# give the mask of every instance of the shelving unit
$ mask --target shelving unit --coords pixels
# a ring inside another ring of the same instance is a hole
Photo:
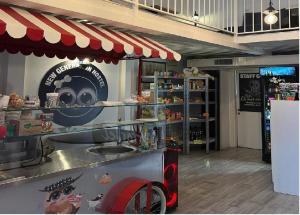
[[[142,61],[142,66],[141,87],[142,91],[148,91],[153,93],[154,102],[160,104],[151,108],[154,116],[160,118],[158,117],[166,114],[162,113],[167,110],[173,112],[181,112],[182,119],[179,120],[175,117],[171,117],[170,119],[166,119],[165,124],[165,134],[166,138],[175,139],[178,145],[183,145],[184,139],[184,110],[184,101],[180,102],[174,102],[172,98],[175,96],[177,96],[184,99],[184,77],[178,77],[172,75],[174,74],[170,71],[167,71],[167,65],[165,62],[147,61]],[[159,83],[163,82],[167,82],[176,84],[180,83],[182,87],[181,89],[167,89],[159,87]],[[169,98],[173,101],[167,103],[160,98]]]
[[[147,91],[151,94],[153,94],[153,103],[157,103],[157,90],[154,86],[156,82],[156,78],[155,74],[156,72],[163,73],[166,71],[166,63],[161,61],[149,60],[141,60],[142,73],[140,78],[141,90],[142,91],[138,93],[148,92]],[[160,104],[157,106],[149,107],[151,106],[146,107],[148,113],[151,113],[153,117],[157,118],[158,109],[164,104]],[[143,111],[141,108],[141,112],[143,115]]]
[[[138,108],[148,106],[152,108],[157,105],[163,108],[162,104],[146,103],[142,103],[130,104],[119,101],[117,102],[99,102],[94,105],[82,106],[74,106],[64,107],[60,106],[51,108],[43,107],[38,107],[6,108],[0,109],[3,115],[10,116],[10,118],[6,117],[3,126],[7,132],[6,134],[1,136],[0,141],[0,171],[12,168],[16,168],[28,166],[37,165],[48,159],[50,154],[56,150],[60,150],[60,144],[53,145],[53,138],[60,143],[65,144],[64,139],[73,136],[78,138],[85,144],[98,144],[102,141],[113,142],[117,145],[128,144],[133,144],[141,150],[148,150],[165,147],[165,130],[166,122],[165,120],[138,118],[134,113]],[[61,111],[83,111],[88,112],[96,109],[100,110],[104,108],[114,109],[125,108],[133,112],[125,118],[112,118],[105,120],[101,119],[101,116],[97,117],[90,123],[79,125],[66,126],[61,124],[57,124],[54,117]],[[54,116],[47,118],[41,116],[45,114],[49,114]],[[155,137],[153,131],[155,131]]]
[[[210,83],[211,79],[207,77],[189,77],[185,79],[185,126],[186,130],[185,141],[185,147],[184,149],[187,154],[190,153],[190,149],[191,145],[205,145],[205,149],[207,153],[210,151],[212,143],[214,145],[214,149],[217,150],[217,136],[218,132],[217,127],[217,86],[218,85],[214,84],[215,88],[214,89],[210,88]],[[215,129],[212,133],[211,129]]]
[[[157,102],[161,102],[164,100],[162,104],[166,107],[163,111],[169,111],[172,113],[169,115],[176,115],[176,118],[179,112],[182,119],[167,119],[166,124],[166,137],[172,138],[176,139],[177,145],[182,148],[184,141],[185,137],[184,126],[184,78],[182,77],[165,76],[161,76],[157,71],[154,76],[155,96],[153,97],[157,98]],[[175,96],[183,101],[180,102],[174,102]],[[173,86],[179,86],[183,87],[180,89],[174,89]],[[170,100],[167,103],[166,100]],[[162,111],[162,109],[159,110]]]
[[[206,76],[200,77],[181,77],[177,73],[175,77],[168,71],[168,67],[166,65],[164,71],[147,72],[143,72],[143,76],[141,77],[142,83],[152,83],[152,89],[148,89],[153,93],[154,103],[156,102],[164,106],[164,108],[177,111],[182,109],[182,120],[166,121],[166,137],[173,137],[169,133],[174,133],[176,137],[180,131],[182,138],[180,141],[182,143],[184,152],[189,154],[191,145],[203,145],[199,147],[205,146],[205,149],[207,153],[212,149],[219,150],[219,139],[218,134],[219,130],[218,117],[219,117],[218,110],[218,90],[217,77],[214,81],[210,78]],[[165,100],[163,101],[159,98],[171,98],[174,96],[183,97],[183,103],[173,103]],[[190,81],[203,81],[203,87],[190,87]],[[153,108],[154,115],[159,117],[159,113],[162,108],[158,105]],[[169,86],[160,87],[160,83],[167,83]],[[189,130],[194,126],[194,131]],[[191,137],[193,132],[198,134],[193,134],[192,140]],[[202,99],[194,99],[198,97]],[[180,87],[182,83],[183,88]],[[180,86],[176,86],[180,83]]]

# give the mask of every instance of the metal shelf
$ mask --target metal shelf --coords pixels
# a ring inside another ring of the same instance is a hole
[[[189,141],[189,144],[192,145],[202,145],[206,144],[206,140],[205,139],[201,141],[203,142],[200,144],[194,144],[193,141]],[[209,143],[212,143],[216,141],[216,138],[209,138]]]
[[[184,80],[184,78],[182,77],[178,77],[164,76],[157,76],[157,79],[169,79],[180,80]],[[156,77],[154,76],[142,76],[142,79],[153,79]]]
[[[191,125],[202,128],[200,129],[205,133],[206,137],[201,144],[205,144],[207,154],[210,150],[210,143],[215,142],[215,148],[217,148],[217,142],[216,144],[217,137],[217,117],[211,117],[207,120],[206,118],[192,119],[191,115],[195,115],[195,111],[202,113],[209,113],[210,109],[213,108],[215,109],[214,113],[217,113],[217,93],[209,93],[218,91],[215,89],[211,89],[209,85],[210,81],[209,77],[191,77],[185,79],[185,101],[189,101],[185,103],[185,123],[186,141],[185,152],[188,153],[190,152],[190,145],[198,145],[200,144],[195,144],[189,139],[190,129]],[[203,80],[203,88],[195,90],[190,89],[190,82],[194,80]],[[215,137],[210,137],[211,133],[210,128],[211,130],[210,123],[214,122],[216,131],[214,132],[216,135]],[[199,102],[191,102],[197,97],[201,97],[203,101]],[[210,105],[214,105],[213,107]],[[197,126],[197,122],[199,125]]]
[[[166,121],[166,123],[164,124],[169,125],[182,123],[185,121],[183,120],[176,120],[174,121]]]
[[[180,80],[184,80],[184,78],[182,77],[178,77],[164,76],[157,76],[157,79],[169,79]]]
[[[184,89],[159,89],[156,91],[161,92],[170,92],[168,93],[177,92],[184,92]]]
[[[206,122],[206,119],[204,118],[202,119],[189,119],[190,122],[196,122],[194,123],[199,122]],[[214,117],[210,117],[209,120],[209,122],[215,121],[217,119]]]
[[[193,90],[189,89],[189,92],[205,92],[206,90],[207,89],[203,89]]]
[[[142,76],[142,79],[154,79],[156,77],[154,76]]]
[[[159,105],[166,106],[182,106],[185,104],[183,103],[172,103],[168,104],[162,103]]]
[[[205,102],[191,102],[188,104],[193,105],[204,105],[207,103]],[[215,104],[215,102],[207,102],[210,104]]]
[[[190,88],[189,92],[206,92],[206,89],[205,89],[191,90]],[[209,89],[208,92],[216,92],[216,90],[214,89]]]

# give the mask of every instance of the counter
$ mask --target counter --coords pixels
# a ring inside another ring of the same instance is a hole
[[[56,151],[50,155],[52,161],[30,167],[14,169],[1,172],[3,178],[0,182],[0,203],[1,213],[28,213],[32,214],[51,213],[112,213],[134,212],[131,202],[136,192],[146,192],[142,188],[149,184],[153,184],[152,191],[155,196],[155,204],[161,204],[160,208],[164,213],[166,209],[166,198],[162,190],[164,178],[163,171],[163,167],[164,149],[139,151],[139,150],[123,153],[97,154],[87,150],[96,145],[78,144],[72,148]],[[141,210],[146,206],[141,205]],[[109,144],[117,144],[113,142]],[[124,205],[120,208],[120,204]]]
[[[70,145],[72,144],[57,143],[61,145],[57,147],[66,148],[63,150],[57,150],[52,153],[49,157],[51,161],[40,163],[42,164],[34,165],[29,167],[17,168],[10,170],[0,171],[0,186],[3,185],[7,186],[8,184],[12,184],[24,182],[30,180],[38,180],[42,179],[46,177],[63,175],[67,173],[72,170],[79,170],[84,168],[95,167],[106,165],[115,161],[119,161],[143,155],[149,153],[159,151],[164,151],[164,149],[156,150],[138,150],[133,147],[129,144],[122,144],[122,146],[134,149],[133,151],[122,153],[98,154],[89,151],[87,150],[98,145],[92,144],[82,144]],[[112,142],[108,143],[102,144],[102,146],[113,146],[117,144],[116,142]],[[63,144],[65,145],[69,145],[69,147],[62,147]]]
[[[271,101],[271,140],[272,148],[271,152],[272,168],[272,177],[274,185],[274,191],[277,192],[294,195],[299,195],[299,101]]]

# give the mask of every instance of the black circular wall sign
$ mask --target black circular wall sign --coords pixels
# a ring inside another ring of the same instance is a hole
[[[108,96],[108,88],[106,79],[102,72],[95,66],[89,63],[85,63],[76,60],[74,61],[66,61],[58,64],[51,68],[45,75],[41,81],[39,88],[39,96],[42,108],[44,107],[47,99],[46,96],[47,93],[58,93],[58,101],[61,106],[71,107],[74,106],[90,106],[94,104],[98,101],[106,101]],[[103,108],[92,108],[87,107],[83,108],[67,108],[57,109],[53,111],[54,115],[53,121],[57,124],[64,126],[73,126],[86,124],[97,117],[102,112]]]

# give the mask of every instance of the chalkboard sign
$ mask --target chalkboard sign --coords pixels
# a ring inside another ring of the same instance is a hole
[[[239,91],[240,111],[259,112],[261,111],[261,88],[260,75],[256,73],[240,73],[239,76]]]

